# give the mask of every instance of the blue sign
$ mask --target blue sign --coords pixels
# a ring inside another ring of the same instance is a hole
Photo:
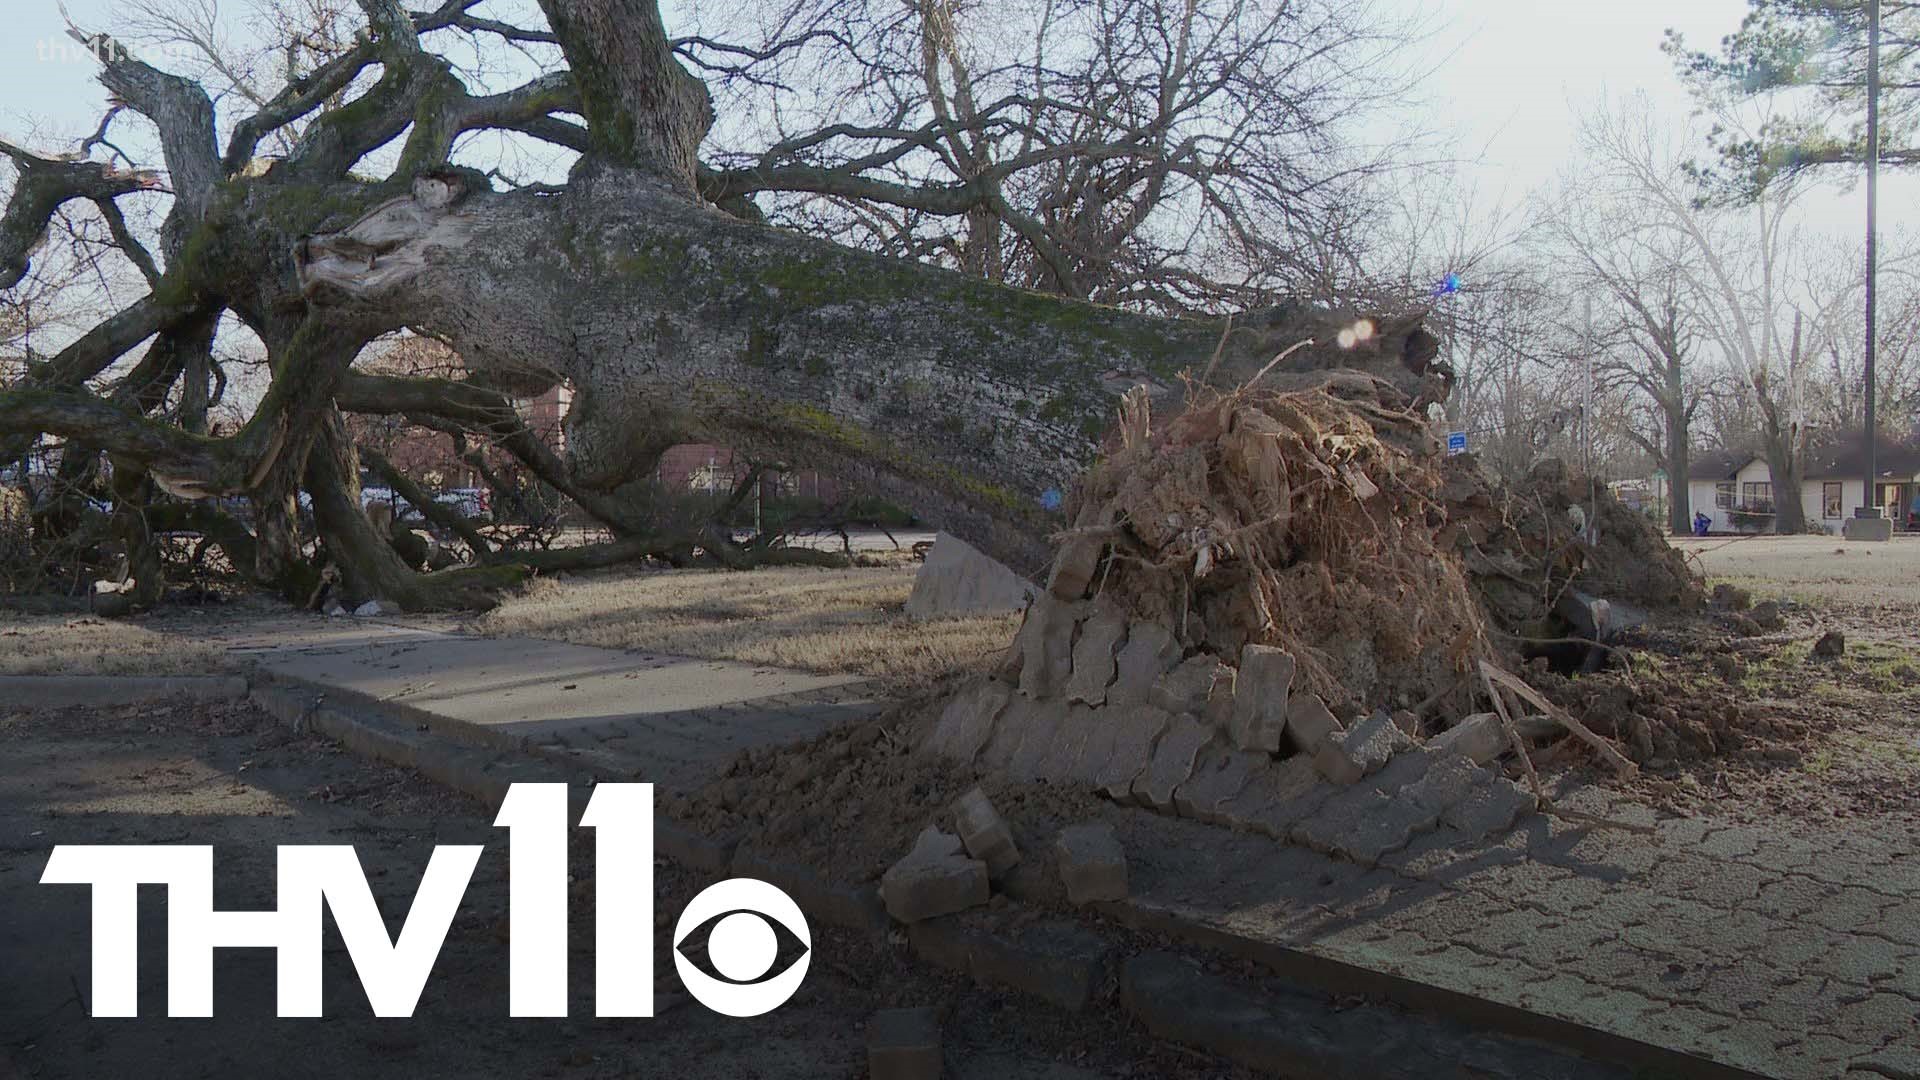
[[[1447,453],[1451,456],[1465,453],[1467,449],[1467,434],[1463,431],[1448,432],[1447,439]]]

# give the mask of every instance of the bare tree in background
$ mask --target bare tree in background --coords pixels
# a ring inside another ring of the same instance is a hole
[[[1554,220],[1563,249],[1575,255],[1628,319],[1617,328],[1647,362],[1602,365],[1645,391],[1663,413],[1668,445],[1688,437],[1703,387],[1733,399],[1715,403],[1716,425],[1722,438],[1749,427],[1769,465],[1775,497],[1773,527],[1783,533],[1804,532],[1807,518],[1800,494],[1804,454],[1811,431],[1807,413],[1808,386],[1815,368],[1812,358],[1845,304],[1848,276],[1807,262],[1819,243],[1790,224],[1799,192],[1787,177],[1735,204],[1715,205],[1704,198],[1684,154],[1686,141],[1660,127],[1642,98],[1589,113],[1581,125],[1582,144],[1592,166],[1561,195]],[[1684,458],[1667,451],[1675,476],[1684,477]],[[1673,529],[1684,529],[1684,508],[1676,505]],[[1722,116],[1723,129],[1736,121]]]
[[[1809,281],[1837,291],[1822,313],[1811,346],[1814,375],[1810,382],[1808,407],[1811,425],[1826,433],[1850,436],[1859,431],[1862,413],[1864,317],[1858,268],[1863,260],[1858,242],[1831,249],[1808,268]],[[1882,437],[1898,440],[1913,437],[1920,422],[1920,272],[1920,251],[1911,235],[1896,235],[1883,239],[1876,363],[1878,414]]]
[[[1670,229],[1659,206],[1648,206],[1646,142],[1616,141],[1612,118],[1601,113],[1582,127],[1582,143],[1591,160],[1565,181],[1542,210],[1544,257],[1563,259],[1570,268],[1566,280],[1578,302],[1577,359],[1592,366],[1596,383],[1607,391],[1632,390],[1649,404],[1653,422],[1633,429],[1634,437],[1670,477],[1669,528],[1680,534],[1691,529],[1691,513],[1685,493],[1693,422],[1702,402],[1699,349],[1706,330],[1694,306],[1695,253],[1683,232]]]
[[[700,191],[724,206],[755,198],[769,220],[893,255],[931,259],[975,275],[1064,295],[1167,312],[1243,308],[1313,293],[1337,295],[1356,287],[1377,194],[1369,184],[1410,148],[1402,144],[1363,148],[1351,138],[1379,106],[1411,92],[1409,75],[1395,57],[1410,29],[1375,3],[1352,0],[1047,0],[1040,4],[943,0],[764,0],[696,23],[676,44],[682,56],[715,78],[716,103],[734,118],[715,129],[712,167],[700,171]]]

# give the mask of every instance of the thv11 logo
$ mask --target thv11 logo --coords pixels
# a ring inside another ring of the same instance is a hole
[[[399,935],[390,940],[357,854],[351,845],[282,845],[277,848],[277,910],[213,911],[213,847],[201,845],[56,845],[40,880],[44,884],[91,885],[93,1016],[130,1017],[137,1015],[137,885],[167,886],[167,1010],[170,1017],[211,1017],[215,947],[273,948],[277,958],[277,1010],[280,1017],[319,1017],[322,1012],[322,904],[330,911],[375,1015],[411,1017],[483,849],[480,845],[436,845]],[[711,1010],[736,1017],[758,1016],[781,1005],[798,989],[812,958],[807,920],[786,892],[760,880],[736,877],[705,888],[682,912],[673,932],[675,968],[688,991]],[[595,787],[580,824],[595,830],[595,1010],[598,1017],[652,1017],[654,987],[653,784],[607,783]],[[567,1016],[568,796],[564,783],[512,784],[493,824],[509,829],[509,1010],[512,1017]],[[684,952],[687,937],[710,921],[707,955],[719,978],[700,970]],[[797,940],[803,952],[783,972],[769,975],[779,952],[775,923]]]

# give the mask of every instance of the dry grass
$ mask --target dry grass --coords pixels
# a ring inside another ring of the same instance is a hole
[[[1020,618],[1013,614],[913,622],[902,613],[915,574],[912,568],[828,570],[794,567],[736,573],[716,571],[631,572],[537,581],[480,620],[474,629],[492,636],[523,635],[597,646],[741,661],[827,673],[859,674],[909,685],[997,657],[1012,640]]]
[[[177,634],[156,632],[135,621],[109,620],[77,614],[0,610],[0,675],[51,674],[157,675],[202,674],[224,671],[230,666],[225,652]]]
[[[1757,596],[1786,596],[1807,603],[1920,603],[1920,538],[1901,536],[1887,543],[1849,542],[1836,537],[1796,536],[1757,536],[1750,538],[1676,538],[1673,542],[1713,581],[1725,581],[1754,591]]]

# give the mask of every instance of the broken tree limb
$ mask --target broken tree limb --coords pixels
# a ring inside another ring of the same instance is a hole
[[[1481,672],[1490,698],[1510,744],[1521,762],[1536,802],[1536,808],[1548,807],[1550,803],[1543,790],[1529,753],[1515,726],[1503,697],[1500,684],[1493,679],[1490,673],[1496,670],[1483,660],[1480,664]]]
[[[1638,767],[1617,750],[1610,741],[1594,732],[1564,710],[1554,704],[1518,678],[1483,660],[1479,663],[1484,677],[1490,685],[1498,684],[1515,694],[1520,699],[1540,709],[1544,714],[1558,722],[1574,735],[1594,748],[1622,776],[1630,779],[1637,775]]]
[[[469,547],[476,562],[486,562],[493,551],[491,546],[467,517],[446,505],[435,500],[373,448],[361,442],[358,449],[362,462],[429,521],[459,536]]]

